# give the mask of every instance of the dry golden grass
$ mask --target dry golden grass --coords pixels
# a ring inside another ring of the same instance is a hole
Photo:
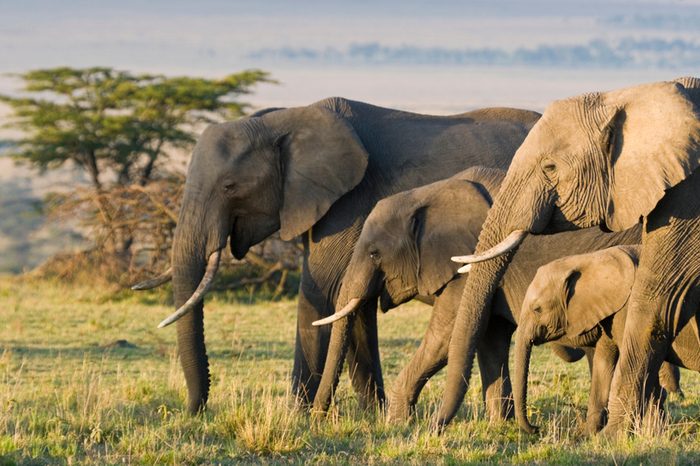
[[[155,325],[170,311],[168,293],[101,292],[89,287],[70,287],[54,282],[3,279],[0,288],[0,464],[230,464],[251,463],[388,464],[462,463],[667,464],[700,462],[700,442],[696,441],[700,420],[700,375],[684,371],[682,385],[687,397],[670,401],[668,417],[655,416],[634,427],[638,435],[613,442],[581,435],[589,381],[586,363],[566,364],[556,359],[544,348],[534,352],[530,395],[532,420],[542,428],[538,436],[523,435],[511,421],[492,425],[484,420],[477,373],[457,420],[443,436],[436,436],[429,430],[429,420],[439,400],[444,374],[429,383],[420,402],[416,420],[405,423],[389,423],[381,412],[361,412],[344,376],[337,401],[326,419],[313,418],[294,408],[289,392],[295,321],[295,302],[250,302],[244,293],[218,295],[207,299],[206,329],[213,381],[209,410],[202,416],[192,417],[182,412],[185,390],[175,352],[173,330],[156,330]],[[431,309],[416,302],[379,317],[385,383],[389,386],[419,342]]]

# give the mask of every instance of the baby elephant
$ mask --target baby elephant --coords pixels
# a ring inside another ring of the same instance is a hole
[[[604,426],[610,386],[626,321],[626,305],[635,277],[640,250],[640,245],[612,247],[594,252],[561,258],[540,267],[526,293],[522,306],[515,350],[514,397],[516,417],[522,430],[533,433],[536,429],[527,418],[526,405],[528,368],[532,346],[554,341],[575,347],[595,347],[589,399],[586,426],[588,433],[595,433]],[[699,359],[692,351],[698,352],[698,339],[688,324],[672,346],[667,361],[686,367],[695,369]],[[664,362],[658,375],[659,379],[648,381],[649,387],[658,387],[659,383],[669,392],[681,392],[678,383],[680,375],[677,366]]]

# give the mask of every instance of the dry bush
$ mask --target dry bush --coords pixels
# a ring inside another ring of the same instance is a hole
[[[172,241],[184,185],[184,177],[179,174],[151,181],[146,187],[136,184],[101,189],[81,188],[67,194],[54,194],[47,200],[51,219],[66,224],[73,224],[86,236],[93,239],[94,245],[91,250],[55,255],[31,274],[36,277],[54,277],[68,281],[97,280],[126,286],[160,272],[169,266]],[[275,297],[283,292],[290,274],[299,270],[302,252],[299,242],[285,242],[276,235],[252,248],[244,260],[236,262],[230,254],[225,255],[222,265],[225,274],[235,277],[231,282],[219,287],[229,289],[257,286],[272,283]]]

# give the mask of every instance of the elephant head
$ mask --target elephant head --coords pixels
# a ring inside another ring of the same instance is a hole
[[[209,385],[208,361],[204,344],[202,299],[213,279],[222,250],[230,239],[230,249],[235,258],[243,258],[249,248],[279,230],[283,240],[291,239],[310,229],[326,212],[335,201],[356,186],[363,178],[368,162],[368,153],[352,127],[334,112],[319,106],[288,109],[273,109],[232,122],[212,125],[205,130],[194,148],[187,175],[183,199],[172,247],[172,279],[177,311],[160,325],[166,325],[177,320],[178,349],[189,392],[189,411],[196,412],[206,403]],[[168,279],[167,274],[159,279],[140,285],[141,289]]]
[[[503,177],[503,172],[495,169],[476,167],[464,171],[452,178],[400,193],[379,201],[366,220],[345,274],[339,295],[338,308],[350,311],[348,304],[379,298],[381,309],[385,312],[419,295],[428,297],[435,294],[455,276],[457,266],[449,261],[449,253],[445,251],[444,244],[454,244],[456,240],[461,247],[473,250],[482,224]],[[335,314],[321,323],[337,320],[339,315]]]
[[[449,179],[399,193],[379,201],[366,220],[347,269],[339,293],[335,314],[315,322],[314,325],[324,325],[334,322],[322,383],[315,401],[315,408],[322,411],[327,408],[340,372],[349,328],[348,318],[364,302],[379,299],[381,309],[385,312],[417,296],[429,297],[438,293],[456,274],[457,266],[449,260],[450,253],[444,250],[444,245],[458,242],[461,248],[473,251],[482,224],[503,177],[503,171],[475,166]]]
[[[453,258],[472,266],[450,344],[447,389],[437,421],[441,427],[451,420],[465,394],[476,342],[485,325],[484,317],[494,292],[512,258],[514,251],[527,234],[544,234],[599,225],[609,230],[620,231],[631,227],[650,214],[667,190],[687,178],[700,164],[700,120],[691,93],[685,86],[698,86],[698,80],[690,78],[674,82],[659,82],[603,93],[593,93],[552,103],[518,149],[481,232],[475,255]]]
[[[526,293],[522,306],[516,340],[513,385],[516,418],[522,430],[532,433],[537,429],[527,419],[527,382],[532,346],[556,340],[575,347],[592,345],[599,339],[601,330],[598,324],[624,307],[629,297],[635,276],[639,251],[639,246],[617,246],[592,253],[570,256],[552,262],[539,268]]]

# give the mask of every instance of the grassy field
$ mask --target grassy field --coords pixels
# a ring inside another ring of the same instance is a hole
[[[197,418],[182,413],[185,394],[184,382],[176,359],[173,329],[157,330],[156,325],[170,310],[168,293],[101,292],[91,287],[76,288],[54,283],[7,280],[0,281],[0,464],[227,464],[256,463],[383,464],[468,463],[671,464],[700,462],[700,376],[683,370],[684,400],[672,399],[669,405],[670,420],[650,422],[637,428],[637,436],[611,443],[599,438],[588,439],[581,434],[589,381],[585,363],[565,364],[540,347],[534,352],[530,396],[533,420],[542,428],[538,436],[522,435],[511,421],[492,425],[483,420],[478,373],[456,422],[441,437],[429,432],[428,421],[440,396],[444,373],[429,383],[421,400],[417,420],[402,424],[388,423],[380,412],[360,412],[346,377],[342,381],[337,404],[326,419],[313,419],[293,408],[289,391],[295,320],[295,302],[253,302],[246,297],[222,294],[207,299],[206,331],[213,381],[208,412]],[[388,387],[416,347],[429,317],[430,307],[413,302],[380,318],[382,360]]]

